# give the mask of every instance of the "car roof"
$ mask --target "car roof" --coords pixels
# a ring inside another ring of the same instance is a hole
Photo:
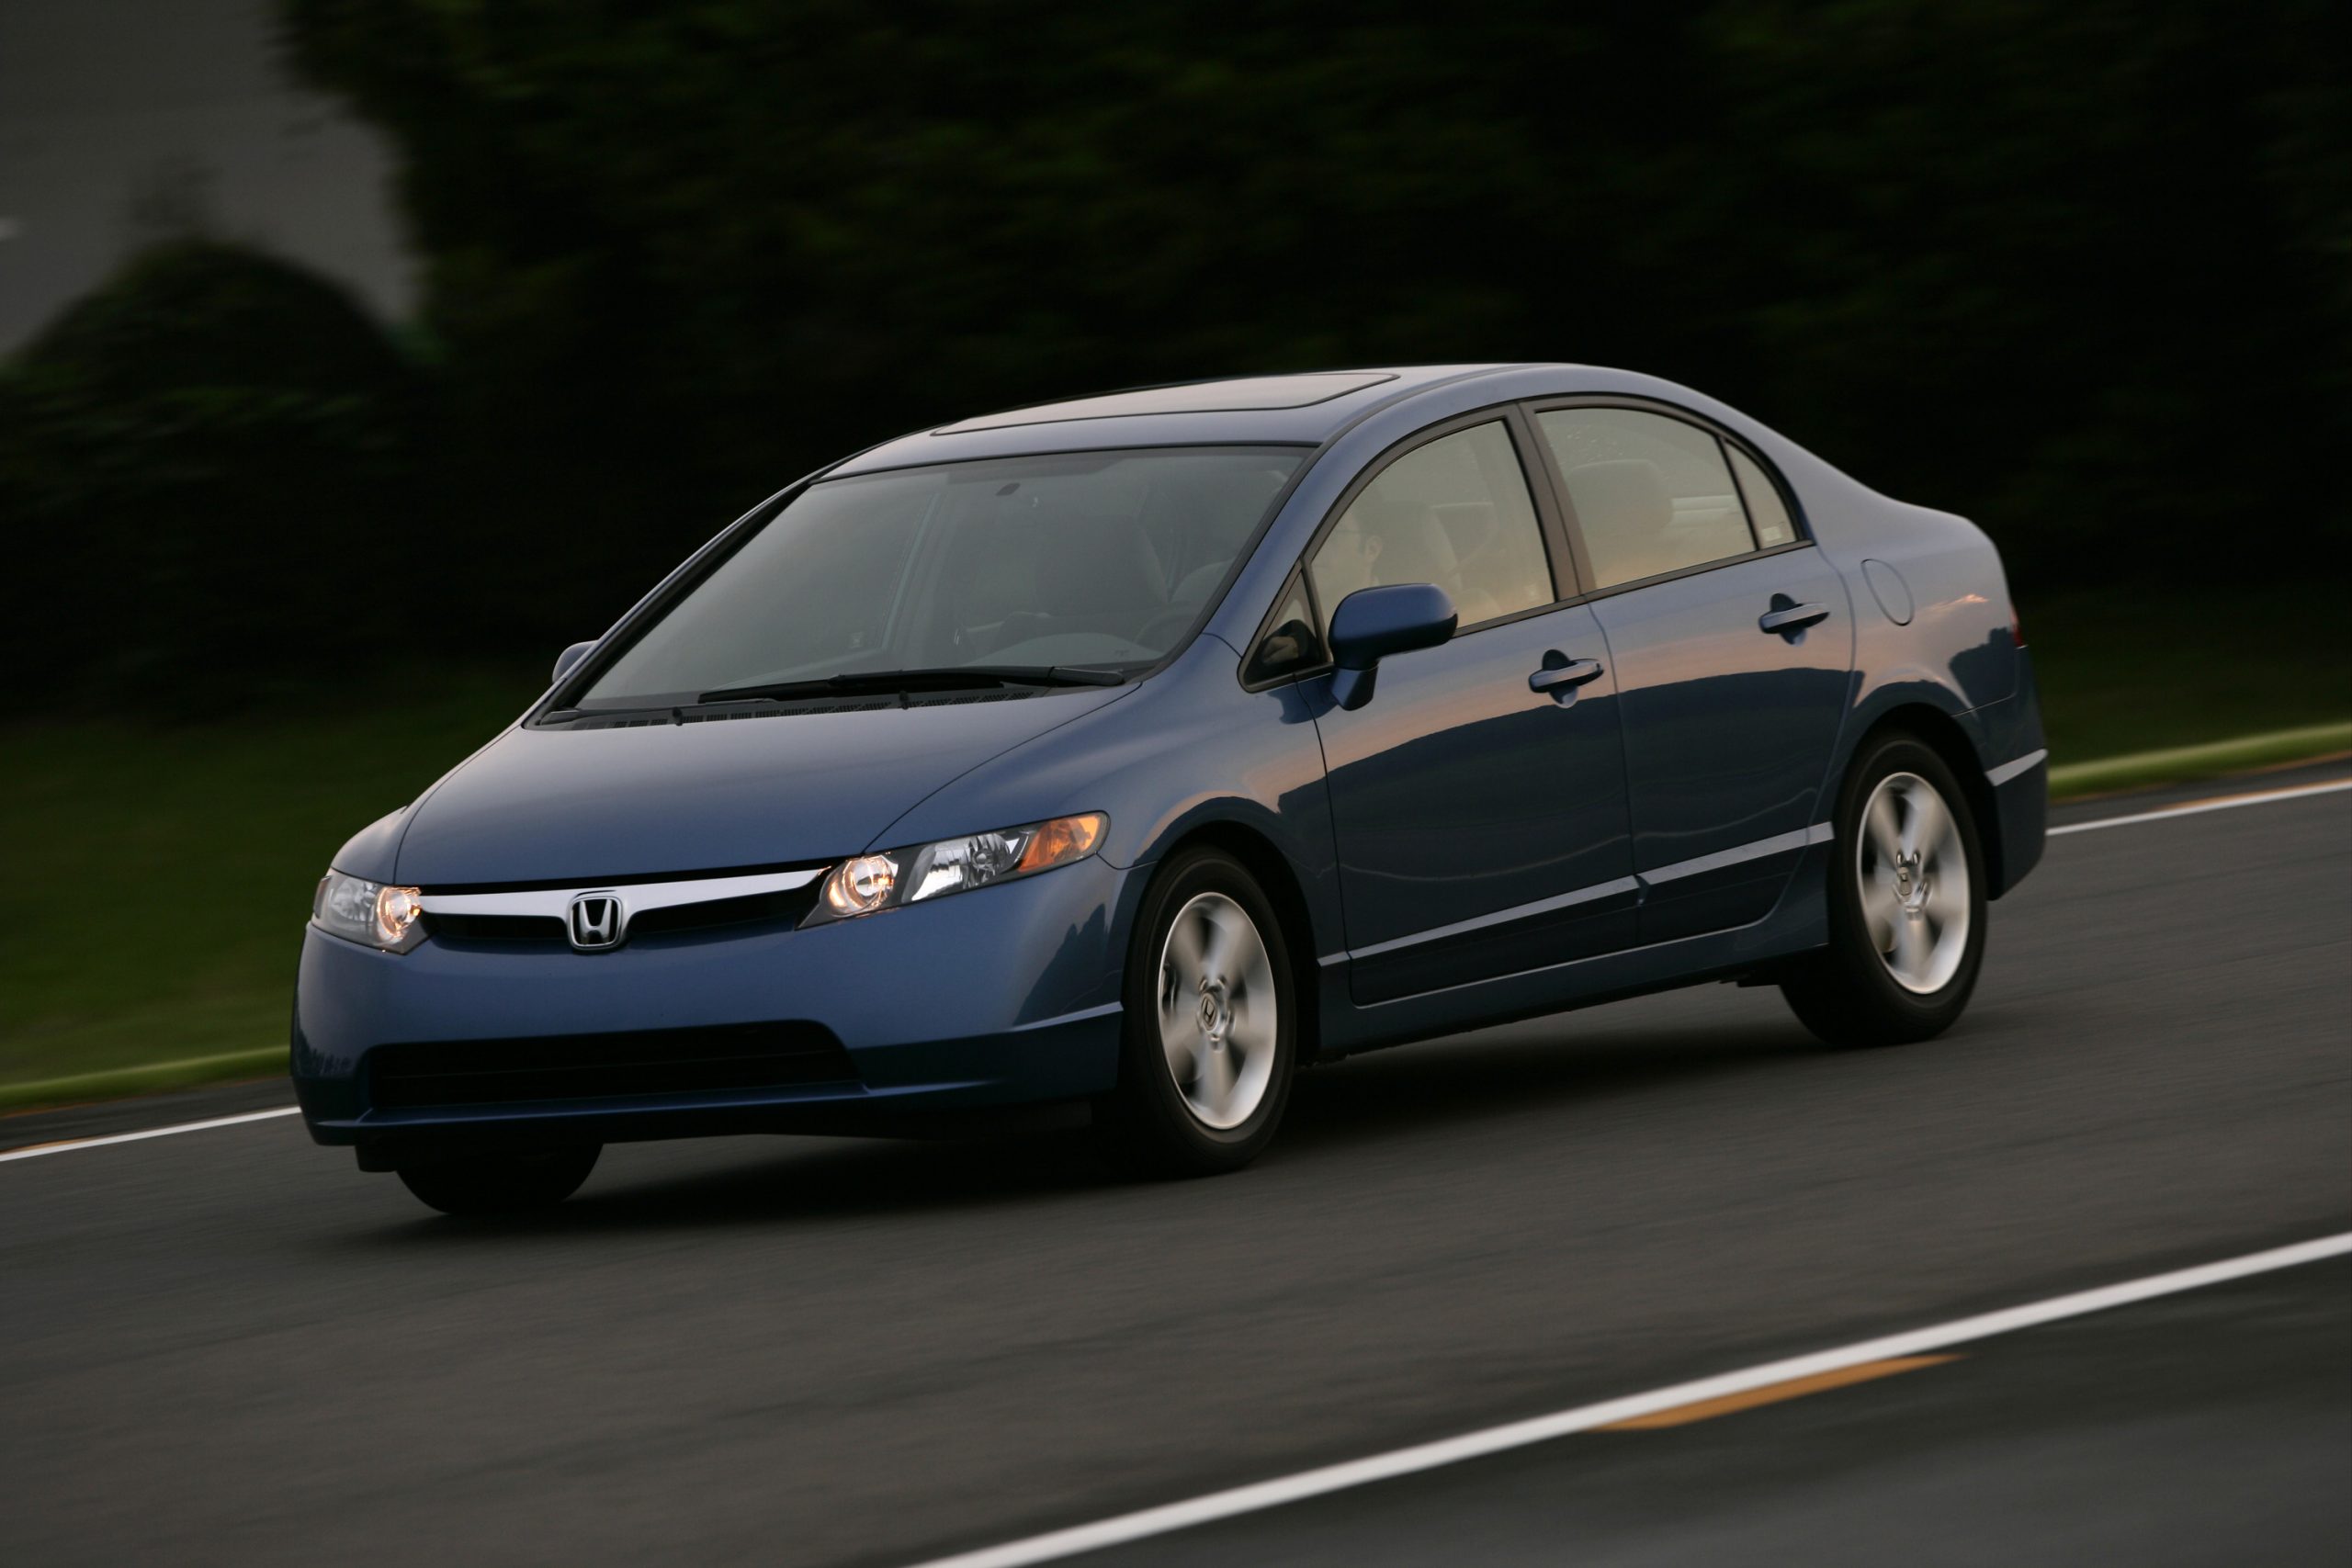
[[[1223,378],[1135,389],[1019,408],[956,421],[885,442],[835,466],[828,474],[842,475],[974,458],[1151,446],[1279,444],[1320,445],[1368,414],[1439,387],[1537,367],[1500,363],[1359,368]]]

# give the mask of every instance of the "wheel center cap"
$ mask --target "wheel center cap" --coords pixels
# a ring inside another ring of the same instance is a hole
[[[1221,1046],[1230,1021],[1230,1006],[1222,983],[1204,979],[1202,983],[1198,1009],[1200,1027],[1213,1047]]]

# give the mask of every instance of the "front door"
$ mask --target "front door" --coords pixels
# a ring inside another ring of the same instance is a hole
[[[1460,626],[1447,644],[1384,660],[1371,703],[1351,713],[1315,694],[1337,840],[1352,997],[1372,1003],[1554,964],[1630,945],[1637,939],[1618,703],[1600,622],[1588,605],[1559,605],[1550,545],[1531,497],[1520,455],[1531,434],[1513,417],[1443,432],[1392,460],[1353,496],[1309,559],[1308,576],[1325,620],[1347,592],[1374,584],[1434,581],[1454,599]]]
[[[1808,845],[1826,838],[1833,803],[1824,798],[1831,753],[1851,694],[1852,628],[1847,591],[1836,569],[1803,540],[1781,490],[1752,455],[1699,425],[1649,411],[1581,406],[1541,412],[1535,418],[1569,501],[1569,521],[1583,549],[1623,707],[1634,868],[1642,881],[1641,941],[1652,942],[1747,924],[1770,912]]]

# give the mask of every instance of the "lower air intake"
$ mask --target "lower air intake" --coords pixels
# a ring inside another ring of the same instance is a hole
[[[669,1030],[384,1045],[368,1053],[371,1105],[388,1111],[701,1094],[856,1084],[859,1077],[849,1054],[827,1028],[808,1022],[778,1022]]]

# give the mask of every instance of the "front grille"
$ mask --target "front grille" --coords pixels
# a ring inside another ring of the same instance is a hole
[[[735,927],[797,925],[814,908],[820,884],[813,880],[802,887],[649,909],[632,915],[628,926],[628,941]],[[468,914],[427,910],[426,930],[437,939],[458,944],[540,944],[558,947],[569,945],[563,919],[553,916]],[[626,899],[627,886],[618,889]]]
[[[384,1111],[666,1096],[856,1084],[859,1077],[848,1053],[830,1031],[818,1023],[790,1021],[695,1028],[491,1040],[397,1043],[378,1047],[368,1055],[371,1105]]]
[[[429,911],[424,917],[428,933],[438,939],[463,943],[488,942],[540,942],[563,945],[567,940],[563,919],[552,917],[530,916],[456,914]]]
[[[813,909],[821,885],[814,879],[801,887],[645,910],[631,917],[627,931],[630,940],[653,935],[731,926],[770,923],[797,924]]]

